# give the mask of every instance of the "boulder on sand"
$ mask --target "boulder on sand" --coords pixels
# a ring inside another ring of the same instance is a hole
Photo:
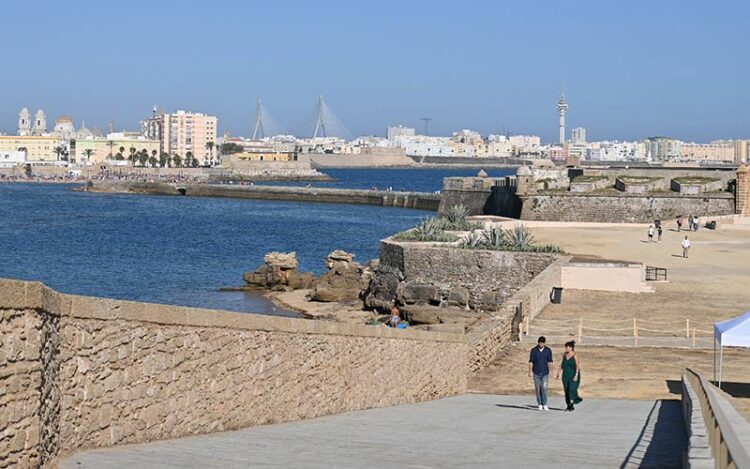
[[[340,250],[336,250],[327,255],[326,262],[327,272],[317,279],[311,297],[312,301],[329,302],[352,302],[358,300],[363,287],[363,276],[364,270],[359,263],[353,261],[354,255]]]

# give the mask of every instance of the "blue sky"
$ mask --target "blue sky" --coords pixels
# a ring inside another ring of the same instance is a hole
[[[227,127],[234,135],[251,133],[257,97],[262,99],[266,107],[288,131],[303,135],[312,131],[315,101],[320,93],[353,135],[384,134],[385,126],[400,123],[421,128],[420,116],[432,116],[431,134],[447,134],[456,129],[471,128],[484,133],[535,133],[547,141],[556,139],[556,102],[563,82],[570,107],[569,126],[586,126],[589,139],[632,139],[664,134],[687,140],[704,141],[720,138],[750,138],[749,38],[750,2],[646,1],[408,1],[139,1],[2,1],[4,48],[3,71],[0,75],[0,131],[15,132],[17,111],[23,106],[47,111],[50,120],[64,112],[92,127],[104,127],[111,116],[117,128],[134,129],[155,103],[167,110],[183,109],[216,114],[222,131]]]

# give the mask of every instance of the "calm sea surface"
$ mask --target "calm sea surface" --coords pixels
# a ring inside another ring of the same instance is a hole
[[[272,251],[297,251],[301,270],[323,273],[325,256],[336,248],[356,253],[356,259],[362,263],[379,255],[379,239],[412,226],[432,212],[370,206],[264,201],[211,198],[171,197],[81,193],[71,191],[72,185],[0,184],[0,276],[40,281],[62,292],[134,300],[270,314],[288,314],[257,294],[218,291],[220,287],[242,285],[242,273],[262,264],[263,254]],[[424,170],[359,169],[325,171],[338,180],[325,186],[359,188],[392,186],[394,190],[431,191],[440,190],[444,176],[476,174],[477,170]],[[492,177],[510,173],[506,171],[488,171]]]

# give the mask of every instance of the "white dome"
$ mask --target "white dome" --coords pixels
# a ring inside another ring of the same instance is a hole
[[[522,166],[520,167],[519,167],[516,173],[517,176],[530,176],[533,174],[532,173],[531,169],[527,166]]]

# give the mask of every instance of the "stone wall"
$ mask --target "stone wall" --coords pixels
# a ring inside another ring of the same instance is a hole
[[[42,386],[42,367],[40,362],[41,336],[41,321],[39,316],[32,310],[21,307],[0,310],[0,467],[27,468],[38,467],[42,458],[40,452],[40,390]]]
[[[538,275],[506,301],[492,317],[479,324],[467,334],[467,339],[469,358],[469,369],[473,372],[478,371],[492,361],[499,351],[518,340],[521,329],[527,318],[534,319],[550,302],[550,294],[553,287],[560,287],[561,269],[568,262],[568,258],[560,258],[548,266]]]
[[[403,274],[406,282],[437,286],[441,296],[447,298],[451,290],[458,287],[469,290],[469,305],[473,307],[478,306],[483,309],[489,306],[502,304],[552,263],[558,256],[553,254],[461,249],[455,247],[429,243],[397,242],[390,238],[381,242],[380,264],[398,268]]]
[[[580,222],[646,223],[658,219],[667,220],[682,215],[694,214],[703,217],[710,215],[727,215],[735,213],[735,197],[729,193],[720,193],[708,195],[692,196],[664,194],[656,194],[647,196],[619,194],[610,196],[593,194],[579,194],[559,193],[557,194],[539,194],[523,197],[522,219],[529,220]]]
[[[466,344],[462,335],[285,318],[102,299],[60,294],[37,283],[0,280],[0,386],[7,390],[0,397],[0,424],[0,467],[36,468],[57,455],[83,448],[142,442],[320,416],[334,413],[435,399],[466,391]]]

